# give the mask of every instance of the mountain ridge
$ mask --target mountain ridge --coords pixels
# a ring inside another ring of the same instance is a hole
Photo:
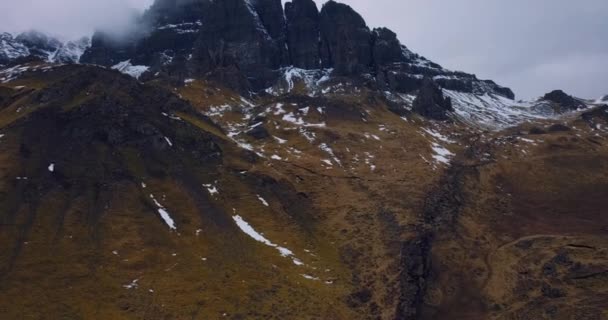
[[[389,29],[369,29],[360,15],[337,2],[321,13],[311,0],[295,0],[285,6],[285,20],[275,0],[158,0],[140,21],[151,28],[128,37],[128,46],[98,31],[82,63],[53,63],[47,49],[39,56],[21,57],[0,68],[0,319],[181,319],[482,320],[600,320],[608,317],[608,237],[608,104],[599,100],[584,100],[556,90],[534,101],[515,101],[499,86],[464,73],[450,71],[409,51]]]

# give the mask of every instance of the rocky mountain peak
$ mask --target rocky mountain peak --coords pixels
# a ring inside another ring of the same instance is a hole
[[[93,36],[92,47],[83,55],[83,62],[111,66],[128,60],[134,65],[146,67],[148,71],[142,79],[153,77],[167,77],[177,82],[190,78],[203,78],[218,82],[245,95],[267,91],[285,78],[287,69],[294,68],[305,70],[329,70],[332,77],[345,77],[373,89],[403,94],[416,94],[421,88],[424,77],[430,77],[440,88],[477,94],[493,94],[512,99],[514,95],[511,91],[492,82],[479,80],[473,75],[448,70],[414,53],[401,44],[396,34],[387,28],[370,29],[361,15],[348,5],[333,1],[326,2],[319,11],[313,0],[295,0],[287,2],[283,8],[280,0],[173,1],[157,0],[141,19],[152,28],[143,35],[118,45],[100,33]]]
[[[4,33],[0,34],[0,65],[15,62],[16,60],[25,58],[40,59],[44,61],[60,63],[75,63],[79,62],[81,56],[90,45],[90,39],[86,37],[73,41],[63,42],[42,32],[33,30],[19,34],[15,38],[9,33]]]

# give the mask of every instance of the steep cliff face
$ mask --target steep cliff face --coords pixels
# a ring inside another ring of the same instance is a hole
[[[310,69],[317,69],[321,67],[320,45],[319,14],[316,4],[311,0],[295,0],[285,4],[285,13],[287,20],[287,39],[291,63],[295,68]]]
[[[336,73],[340,75],[357,75],[368,72],[372,62],[372,37],[370,31],[362,17],[347,5],[332,1],[328,1],[323,7],[320,13],[321,47],[321,57],[325,68],[335,68]]]
[[[139,31],[123,39],[97,32],[82,61],[98,65],[69,63],[89,41],[63,45],[51,55],[43,36],[30,36],[27,45],[11,35],[0,35],[6,66],[0,67],[0,319],[259,319],[538,320],[605,319],[608,308],[608,239],[608,108],[606,99],[583,100],[556,90],[535,101],[514,101],[511,90],[462,72],[451,71],[412,52],[387,28],[370,29],[353,9],[330,0],[320,11],[312,0],[292,0],[283,9],[276,0],[158,0],[142,17]]]
[[[100,33],[95,36],[91,48],[83,58],[84,62],[111,66],[126,60],[135,65],[149,66],[147,78],[158,76],[170,78],[178,82],[190,77],[205,77],[245,94],[261,92],[283,80],[285,69],[294,67],[305,70],[331,69],[333,76],[364,80],[367,87],[408,94],[417,92],[421,87],[423,78],[430,77],[444,89],[475,94],[494,94],[512,99],[515,95],[507,88],[501,87],[490,81],[480,81],[473,75],[448,70],[411,52],[400,43],[396,34],[385,28],[370,30],[361,16],[347,5],[332,1],[325,3],[319,12],[313,0],[296,0],[286,3],[284,11],[279,0],[174,1],[162,1],[158,0],[144,15],[142,24],[149,28],[145,34],[141,34],[122,44],[114,42]]]

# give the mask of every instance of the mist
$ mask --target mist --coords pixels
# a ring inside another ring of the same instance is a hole
[[[151,4],[153,0],[22,0],[18,1],[0,1],[0,31],[15,33],[31,30],[39,30],[63,40],[71,40],[85,36],[89,36],[96,30],[104,31],[109,34],[118,36],[131,31],[135,26],[136,21],[141,12]]]
[[[509,1],[463,0],[454,1],[434,0],[342,0],[357,10],[366,20],[370,27],[386,26],[396,32],[402,42],[412,50],[448,68],[476,74],[479,78],[495,80],[499,84],[511,87],[519,98],[532,98],[554,89],[562,89],[582,98],[596,98],[608,92],[608,1],[602,0],[573,1],[569,0],[515,0]],[[153,0],[22,0],[17,2],[5,0],[0,2],[0,31],[16,32],[37,29],[64,39],[71,39],[90,34],[96,29],[101,29],[109,33],[121,34],[133,27],[134,14],[140,13],[152,4]],[[326,1],[317,0],[319,7]]]

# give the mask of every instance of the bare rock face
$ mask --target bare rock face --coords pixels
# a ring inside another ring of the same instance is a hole
[[[387,28],[378,28],[373,30],[373,55],[374,65],[379,66],[387,65],[387,64],[404,61],[404,55],[402,46],[395,33]]]
[[[290,61],[296,67],[304,69],[317,69],[321,67],[319,31],[319,12],[315,3],[311,0],[295,0],[286,3],[285,10],[285,14],[287,18],[287,38],[289,50]]]
[[[148,71],[142,79],[147,80],[157,77],[166,77],[173,83],[179,83],[188,78],[203,78],[221,82],[223,86],[233,89],[244,95],[261,92],[274,85],[281,79],[284,68],[293,67],[309,70],[318,69],[333,69],[332,76],[371,79],[370,86],[383,91],[413,94],[421,89],[424,78],[431,78],[435,84],[444,89],[483,95],[489,93],[514,99],[512,91],[487,80],[478,80],[475,75],[448,70],[433,62],[408,50],[391,30],[384,28],[370,30],[361,16],[349,6],[332,0],[324,4],[320,11],[313,0],[293,0],[286,3],[284,11],[280,0],[157,0],[141,19],[141,30],[119,41],[106,34],[99,32],[93,37],[91,46],[82,57],[81,62],[109,66],[125,62],[135,66],[146,67]]]
[[[364,73],[369,71],[372,61],[372,35],[363,18],[349,6],[333,1],[329,1],[323,7],[320,13],[321,55],[324,67],[329,68],[334,68],[336,73],[342,75],[352,75]]]
[[[256,8],[251,2],[242,0],[214,1],[205,20],[195,46],[194,61],[198,66],[200,74],[219,67],[227,67],[231,65],[236,65],[250,81],[252,88],[259,89],[268,87],[273,78],[272,70],[281,68],[286,53],[283,38],[274,39],[271,34],[265,26]],[[265,11],[266,20],[271,21],[280,17],[270,18],[271,11]]]
[[[430,79],[426,78],[423,82],[422,86],[413,104],[413,110],[417,113],[425,117],[436,120],[447,120],[448,118],[447,112],[453,111],[452,103],[449,97],[444,97],[440,87]]]
[[[576,110],[576,109],[585,107],[585,104],[581,101],[567,94],[561,90],[555,90],[548,93],[543,97],[543,101],[544,100],[557,104],[560,109],[572,110]]]

